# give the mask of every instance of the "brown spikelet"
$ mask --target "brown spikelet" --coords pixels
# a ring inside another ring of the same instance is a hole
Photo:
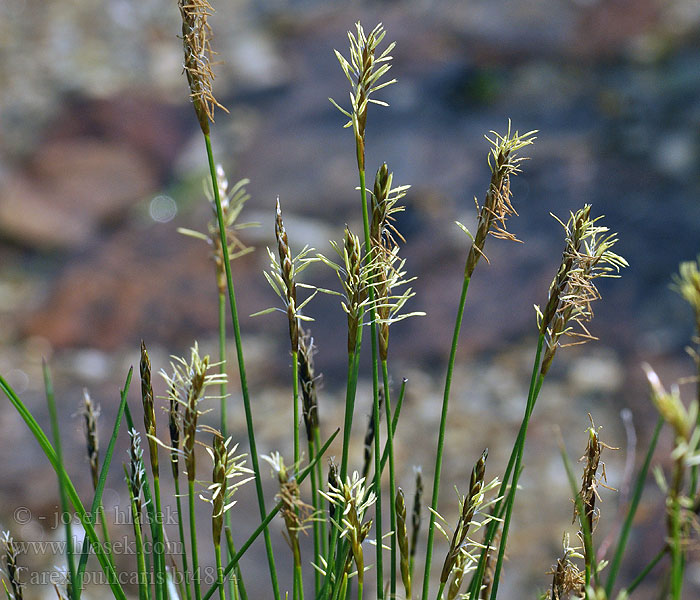
[[[142,340],[140,349],[141,353],[140,366],[142,401],[144,413],[144,424],[148,442],[151,465],[153,476],[157,478],[159,476],[158,445],[156,441],[156,423],[153,392],[151,378],[151,365],[147,350],[144,341]]]
[[[486,448],[473,468],[471,475],[469,490],[462,503],[461,512],[457,526],[453,534],[449,549],[444,562],[440,580],[442,584],[446,584],[451,573],[457,564],[458,558],[462,554],[466,544],[468,531],[477,506],[478,500],[484,485],[485,466],[488,453]]]
[[[93,488],[96,489],[99,477],[99,440],[97,428],[97,418],[99,415],[99,411],[94,405],[90,397],[88,390],[84,388],[83,393],[83,407],[82,414],[84,422],[88,460],[90,464]]]
[[[346,276],[344,285],[347,297],[348,341],[348,353],[351,354],[355,352],[357,341],[357,337],[363,306],[367,298],[368,291],[366,278],[361,255],[361,245],[358,238],[346,226],[344,238],[344,252]]]
[[[314,360],[315,348],[313,343],[313,339],[308,331],[301,330],[301,335],[299,341],[298,363],[299,367],[299,377],[302,399],[303,415],[308,441],[312,441],[314,432],[319,426],[318,407],[316,389],[316,382],[318,378],[314,372]]]
[[[412,512],[412,526],[411,537],[410,554],[411,566],[413,563],[416,555],[418,538],[420,530],[421,520],[422,502],[423,490],[422,471],[420,467],[414,467],[415,471],[415,488]]]
[[[223,525],[223,518],[225,499],[225,492],[227,463],[228,455],[223,437],[219,434],[215,433],[213,437],[213,462],[212,483],[218,487],[219,492],[212,496],[212,532],[213,542],[215,546],[219,546],[220,542]]]
[[[406,598],[412,598],[411,590],[412,586],[410,568],[409,540],[407,530],[407,510],[403,490],[399,487],[396,494],[395,505],[397,524],[397,538],[400,556],[400,567],[402,579],[404,585]]]
[[[214,108],[218,107],[228,112],[216,99],[213,94],[213,86],[214,74],[212,68],[212,57],[213,53],[211,47],[212,31],[207,19],[213,14],[213,9],[208,0],[178,0],[182,23],[182,34],[184,53],[184,67],[190,90],[190,94],[200,126],[204,134],[208,135],[210,130],[209,121],[213,122]]]
[[[168,419],[171,453],[170,451],[171,467],[174,479],[177,479],[179,475],[179,468],[181,427],[180,414],[179,410],[181,402],[178,396],[178,392],[174,384],[171,384],[168,395],[169,404],[168,411]]]
[[[280,271],[281,276],[284,283],[284,289],[286,296],[287,313],[289,324],[289,332],[292,352],[297,352],[299,343],[299,326],[296,311],[297,306],[296,291],[296,284],[294,278],[294,272],[292,256],[288,241],[287,233],[284,226],[279,198],[277,198],[276,209],[275,232],[278,248]]]
[[[369,416],[367,428],[364,440],[364,459],[362,473],[362,477],[366,477],[369,472],[370,467],[372,463],[372,458],[374,447],[374,437],[376,434],[376,426],[374,420],[374,411]],[[383,386],[378,389],[378,398],[379,414],[381,418],[383,404],[385,395]]]

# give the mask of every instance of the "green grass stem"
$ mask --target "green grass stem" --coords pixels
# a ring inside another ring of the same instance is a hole
[[[189,517],[190,538],[191,556],[192,560],[193,578],[194,596],[195,600],[201,600],[201,575],[199,567],[196,526],[195,501],[196,496],[194,486],[194,481],[188,479],[188,495]]]
[[[430,519],[428,530],[428,534],[422,592],[421,596],[422,600],[428,600],[429,587],[435,528],[436,513],[438,509],[438,501],[445,440],[448,408],[453,372],[460,333],[470,278],[465,276],[462,286],[457,312],[448,362],[443,397],[434,472]]]
[[[42,366],[46,397],[49,413],[52,432],[54,440],[54,446],[59,467],[58,472],[58,482],[62,519],[65,528],[66,542],[66,554],[71,590],[76,590],[80,587],[76,574],[75,556],[71,523],[72,518],[69,511],[66,487],[66,474],[64,465],[58,420],[52,378],[46,361],[42,361]]]
[[[93,527],[94,515],[87,512],[72,482],[61,466],[52,445],[34,417],[4,378],[0,374],[0,388],[23,419],[45,454],[56,472],[63,471],[66,492],[96,553],[97,558],[107,578],[107,582],[112,592],[117,600],[126,600],[126,596],[118,580],[114,567],[111,563]]]
[[[606,594],[608,598],[612,597],[612,593],[627,545],[628,540],[634,518],[639,505],[648,473],[652,457],[656,447],[661,429],[664,422],[663,418],[659,417],[650,441],[644,461],[643,465],[637,477],[632,498],[621,530],[612,560],[610,564],[609,572],[605,587]]]
[[[242,395],[246,419],[247,435],[249,443],[251,463],[254,473],[258,504],[261,521],[265,519],[267,513],[257,451],[251,406],[244,360],[237,306],[229,256],[217,177],[210,138],[209,134],[204,134],[205,141],[214,197],[224,265],[226,276],[229,304],[235,340]],[[280,600],[280,594],[271,539],[269,530],[265,529],[263,533],[274,600]]]
[[[146,567],[140,515],[138,514],[136,502],[131,486],[127,484],[127,490],[129,495],[134,533],[137,565],[138,580],[139,600],[148,600],[150,597],[150,589],[148,585],[148,574]],[[124,464],[124,471],[127,482],[129,481],[129,474],[126,465]]]
[[[385,400],[384,402],[387,416],[387,438],[385,450],[388,450],[389,460],[389,480],[390,498],[396,498],[395,470],[393,444],[394,431],[391,406],[389,383],[388,365],[386,360],[382,360],[382,372]],[[397,527],[395,502],[390,501],[390,525],[391,529],[390,552],[390,598],[394,598],[396,594],[397,554]],[[380,459],[380,473],[382,468]]]
[[[667,553],[669,549],[667,545],[666,544],[642,570],[639,574],[625,590],[627,597],[631,597],[631,595],[634,591],[642,582],[646,577]]]
[[[232,598],[235,600],[248,600],[247,594],[241,571],[239,564],[236,564],[234,569],[235,571],[234,576],[230,578],[233,582]],[[236,552],[230,527],[226,526],[224,527],[228,554],[232,559],[236,554]]]

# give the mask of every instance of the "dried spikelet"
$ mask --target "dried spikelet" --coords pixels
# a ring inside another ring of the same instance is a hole
[[[520,135],[518,131],[511,133],[511,125],[509,120],[507,133],[503,136],[491,130],[493,138],[485,137],[492,145],[488,158],[488,163],[492,173],[489,187],[482,207],[475,198],[478,215],[477,233],[473,237],[464,226],[457,223],[473,241],[467,259],[465,269],[465,277],[470,278],[479,259],[483,256],[488,260],[484,253],[484,244],[489,233],[496,238],[517,241],[516,237],[506,229],[506,221],[509,216],[517,214],[511,203],[510,177],[520,172],[520,164],[525,158],[518,156],[518,151],[524,147],[533,143],[536,130]]]
[[[483,496],[484,480],[486,460],[488,455],[488,450],[486,448],[473,468],[470,480],[469,492],[461,502],[461,511],[457,526],[454,531],[448,552],[445,559],[440,579],[441,583],[446,584],[451,573],[455,567],[461,553],[466,549],[468,532],[477,507]]]
[[[584,574],[571,559],[576,558],[582,559],[583,557],[578,551],[578,549],[570,546],[569,541],[569,536],[565,534],[562,541],[564,551],[561,559],[557,559],[557,565],[549,573],[553,575],[551,588],[548,592],[546,598],[549,600],[567,600],[573,594],[577,597],[581,597],[584,592],[585,578]]]
[[[329,99],[349,120],[344,127],[352,127],[355,135],[358,167],[363,172],[365,168],[365,132],[368,104],[372,103],[384,106],[388,106],[386,102],[381,101],[371,98],[372,94],[389,85],[394,84],[396,79],[379,82],[391,68],[390,62],[392,58],[390,54],[396,43],[389,44],[377,57],[377,48],[385,36],[385,32],[381,23],[376,26],[367,36],[359,21],[356,25],[356,35],[348,31],[348,36],[350,43],[350,61],[346,60],[336,49],[335,54],[352,88],[350,94],[351,106],[350,111],[341,108],[333,99]]]
[[[596,224],[601,217],[590,219],[590,205],[586,205],[581,209],[571,214],[566,224],[557,219],[565,230],[565,247],[559,269],[550,287],[548,301],[543,312],[537,305],[536,310],[540,332],[545,338],[545,351],[540,370],[544,376],[548,371],[562,335],[573,338],[575,343],[582,343],[594,338],[585,326],[593,317],[591,303],[601,297],[593,281],[600,277],[617,277],[620,269],[628,265],[626,260],[610,250],[617,241],[616,235],[607,233],[610,229]]]
[[[153,476],[159,478],[158,447],[156,433],[156,424],[153,392],[151,378],[151,364],[144,341],[142,339],[140,350],[141,354],[140,363],[141,389],[144,414],[144,422],[146,434],[148,440],[151,465]]]
[[[252,247],[245,245],[238,235],[238,230],[259,225],[257,223],[236,223],[246,201],[251,198],[244,187],[249,183],[249,179],[241,179],[230,188],[225,171],[221,165],[216,165],[217,184],[220,200],[229,260],[233,260],[253,251]],[[207,177],[204,182],[204,190],[214,214],[208,225],[207,233],[200,232],[185,228],[177,228],[179,233],[205,241],[212,249],[212,257],[215,263],[218,290],[220,294],[225,294],[227,285],[223,251],[221,243],[215,198],[211,185],[211,180]]]
[[[183,413],[176,413],[182,415],[179,431],[182,435],[182,451],[189,481],[195,482],[195,438],[197,431],[198,417],[202,414],[198,407],[201,400],[205,398],[205,392],[209,386],[218,385],[226,381],[226,374],[218,372],[208,373],[210,369],[217,367],[218,363],[210,364],[208,355],[201,358],[197,342],[191,349],[189,362],[182,358],[173,356],[172,371],[171,375],[161,371],[169,390],[169,401],[180,404],[183,409]],[[178,448],[165,446],[172,452]]]
[[[395,507],[397,523],[397,538],[400,556],[400,567],[402,579],[404,585],[406,598],[412,598],[411,590],[412,586],[410,568],[410,559],[409,542],[407,528],[407,510],[403,490],[399,487],[397,490],[395,501]]]
[[[318,291],[312,286],[297,282],[297,276],[311,263],[318,259],[307,256],[315,249],[305,246],[295,258],[291,252],[286,231],[282,218],[280,203],[278,197],[276,205],[275,233],[278,245],[279,262],[271,250],[267,248],[270,259],[270,272],[263,272],[268,282],[285,306],[284,311],[288,318],[291,349],[293,353],[298,352],[299,340],[299,321],[314,321],[311,317],[302,314],[302,310],[315,295]],[[314,290],[303,302],[297,303],[297,287]],[[280,310],[275,308],[269,308],[250,315],[257,316]]]
[[[213,431],[213,438],[212,447],[205,447],[213,462],[212,482],[207,488],[207,495],[200,494],[200,498],[212,504],[212,538],[215,546],[219,546],[223,527],[223,515],[236,503],[232,498],[237,489],[252,479],[252,471],[244,466],[246,454],[235,455],[239,445],[235,444],[230,448],[232,437],[226,439],[217,431]],[[241,479],[245,475],[249,476]]]
[[[3,531],[2,538],[5,550],[5,558],[6,574],[12,590],[13,600],[22,600],[23,596],[23,585],[20,581],[19,576],[22,569],[17,563],[17,557],[19,553],[12,537],[10,536],[9,531]]]
[[[184,53],[184,68],[190,89],[190,94],[200,126],[204,134],[208,136],[210,129],[209,121],[213,122],[214,108],[218,107],[228,112],[216,99],[213,94],[213,82],[214,78],[212,58],[213,54],[211,47],[212,32],[207,20],[214,10],[208,0],[178,0],[182,23],[182,34]]]
[[[299,351],[298,355],[299,377],[302,399],[303,415],[308,441],[312,441],[314,431],[319,428],[318,406],[316,388],[316,382],[320,376],[316,376],[314,370],[314,356],[316,349],[309,331],[301,330],[301,335],[299,339]]]
[[[412,515],[412,525],[410,551],[410,559],[411,567],[413,565],[417,549],[417,545],[421,522],[422,501],[423,491],[422,471],[420,467],[414,467],[415,475],[415,488]]]
[[[99,408],[96,408],[90,397],[88,390],[84,388],[83,393],[83,407],[81,413],[83,417],[85,430],[87,454],[91,470],[93,489],[96,489],[99,477],[99,440],[97,428],[97,419],[99,416]]]
[[[586,451],[580,460],[585,462],[582,478],[582,485],[578,495],[581,499],[584,510],[584,514],[588,524],[588,531],[593,532],[599,516],[599,510],[595,507],[596,499],[600,498],[598,492],[598,485],[613,490],[603,482],[607,482],[605,466],[600,460],[603,448],[618,450],[601,441],[589,412],[591,427],[587,429],[588,439]],[[576,503],[574,509],[574,521],[579,514]],[[599,467],[601,467],[601,474],[597,475]]]
[[[367,477],[371,466],[374,447],[374,437],[376,433],[376,428],[374,418],[374,412],[372,411],[368,418],[368,423],[364,439],[364,459],[362,473],[362,477]],[[385,394],[383,386],[378,389],[378,413],[381,419],[383,401],[384,403]]]
[[[333,458],[329,458],[329,467],[327,481],[328,490],[337,489],[339,488],[340,484],[339,480],[338,467]],[[329,520],[332,524],[334,521],[336,509],[335,504],[331,502],[328,507],[329,515]]]

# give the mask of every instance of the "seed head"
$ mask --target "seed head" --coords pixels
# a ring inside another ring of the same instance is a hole
[[[565,335],[574,338],[576,343],[583,343],[594,338],[585,325],[593,318],[592,302],[601,298],[594,281],[600,277],[617,277],[620,269],[628,265],[626,260],[610,250],[617,242],[616,234],[608,234],[609,229],[596,224],[601,217],[590,219],[590,205],[586,205],[571,216],[566,224],[558,220],[565,230],[565,247],[559,269],[550,287],[548,301],[543,312],[536,306],[540,334],[545,336],[545,352],[540,369],[541,374],[545,375],[549,369],[561,337]]]
[[[355,134],[358,166],[362,172],[365,168],[365,158],[364,143],[368,104],[372,103],[384,106],[388,106],[386,102],[381,101],[371,98],[372,94],[389,85],[396,83],[395,79],[379,82],[391,68],[390,62],[392,58],[390,54],[396,44],[391,42],[377,57],[377,48],[383,39],[386,33],[380,23],[367,35],[359,21],[356,25],[356,33],[348,32],[348,36],[350,43],[350,61],[346,60],[341,53],[335,50],[336,55],[345,74],[351,85],[350,99],[351,107],[349,111],[340,107],[333,99],[329,99],[349,120],[344,127],[352,127]]]
[[[6,573],[12,589],[13,596],[13,600],[22,600],[23,596],[23,586],[19,579],[19,576],[22,569],[17,563],[18,551],[13,539],[10,535],[8,531],[4,531],[2,535],[2,539],[5,549],[5,559]]]
[[[190,89],[190,94],[201,129],[205,135],[209,134],[209,121],[213,122],[214,108],[218,107],[228,112],[216,99],[213,94],[213,82],[214,78],[212,58],[213,54],[211,47],[212,31],[208,21],[209,16],[213,13],[213,9],[208,0],[178,0],[182,23],[182,36],[184,52],[184,68]]]
[[[517,214],[511,202],[510,177],[520,172],[520,164],[525,158],[518,155],[518,151],[534,142],[536,130],[520,135],[518,131],[511,133],[511,125],[509,120],[507,134],[501,135],[492,130],[493,139],[485,137],[493,145],[487,158],[492,175],[483,206],[479,206],[475,198],[478,215],[477,233],[473,237],[463,225],[457,223],[473,241],[469,252],[465,268],[465,277],[471,277],[477,263],[483,255],[488,261],[484,252],[485,241],[489,233],[497,238],[515,241],[520,241],[506,229],[506,221],[509,216]]]
[[[320,376],[316,376],[314,370],[314,355],[316,351],[310,332],[302,330],[302,333],[299,339],[299,351],[298,356],[299,376],[302,399],[303,416],[308,440],[313,440],[313,432],[318,429],[319,425],[317,396],[316,391],[316,382]]]
[[[93,486],[96,489],[99,477],[99,440],[97,426],[97,420],[100,411],[95,406],[90,397],[88,390],[84,388],[83,393],[83,408],[81,413],[83,417],[85,430],[87,453],[90,464]]]
[[[159,477],[158,448],[156,434],[156,424],[153,392],[151,380],[151,365],[145,344],[142,339],[141,346],[141,354],[140,367],[141,383],[142,401],[144,413],[144,424],[149,446],[151,465],[154,477]]]

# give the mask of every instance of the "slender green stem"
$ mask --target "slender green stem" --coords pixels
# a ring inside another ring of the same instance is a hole
[[[605,588],[607,597],[611,597],[616,578],[620,568],[635,515],[643,492],[644,486],[654,451],[656,447],[659,435],[664,422],[663,418],[659,417],[648,448],[643,465],[636,480],[633,496],[623,524],[613,558],[610,565],[609,573]]]
[[[234,577],[230,578],[234,581],[232,596],[231,597],[237,600],[247,600],[247,594],[241,572],[240,565],[236,563]],[[229,526],[224,526],[227,545],[227,550],[228,554],[231,558],[236,555],[235,547],[233,541],[231,529]]]
[[[155,500],[155,519],[156,517],[155,527],[157,531],[156,543],[154,545],[154,565],[158,569],[156,582],[160,584],[160,588],[163,600],[167,600],[167,583],[165,563],[165,537],[163,523],[163,513],[162,511],[159,476],[154,475],[153,482],[153,492]]]
[[[250,458],[254,473],[258,503],[261,521],[265,519],[267,513],[264,497],[254,430],[251,406],[247,381],[236,300],[222,210],[215,165],[209,135],[204,135],[213,189],[225,271],[226,275],[229,303],[236,346],[241,388],[246,419],[247,434],[250,448]],[[271,539],[269,532],[266,528],[263,532],[270,576],[275,600],[280,600],[280,594]]]
[[[45,434],[28,409],[0,374],[0,387],[24,421],[37,441],[56,472],[63,472],[65,479],[65,486],[67,494],[85,530],[86,534],[94,548],[99,562],[107,578],[107,582],[112,592],[117,600],[126,600],[126,596],[118,580],[115,570],[98,537],[92,524],[97,507],[91,514],[87,512],[72,482],[62,467],[50,442]],[[122,398],[122,406],[125,402],[125,394]],[[131,372],[126,381],[130,381]]]
[[[677,458],[674,467],[674,479],[670,494],[671,504],[670,521],[671,559],[670,587],[672,600],[680,600],[682,591],[683,580],[684,552],[682,547],[681,532],[681,515],[680,492],[683,470],[683,458]]]
[[[176,506],[178,517],[178,527],[180,539],[182,560],[182,567],[183,571],[182,584],[184,587],[187,600],[191,600],[190,574],[187,555],[187,545],[185,540],[184,525],[184,515],[182,507],[179,478],[173,474],[175,489]]]
[[[195,600],[201,600],[201,575],[199,569],[196,528],[195,503],[195,498],[194,481],[188,479],[188,492],[189,514],[190,540],[191,548],[194,590],[194,596]]]
[[[429,526],[422,594],[422,600],[427,600],[429,591],[430,573],[432,558],[435,529],[436,512],[438,508],[439,489],[443,457],[449,399],[453,372],[466,299],[470,278],[464,277],[453,334],[451,348],[447,368],[438,438],[431,505],[431,510]]]
[[[347,475],[349,456],[349,450],[356,395],[358,370],[362,333],[362,327],[359,327],[356,340],[354,352],[348,355],[348,360],[346,390],[342,453],[340,471],[340,480],[344,482]]]
[[[241,558],[261,533],[267,530],[270,523],[278,513],[282,506],[281,500],[263,519],[261,523],[231,559],[223,571],[226,577],[236,566]],[[313,461],[298,473],[297,478],[298,483],[301,484],[312,469],[317,461],[324,455],[330,445],[341,430],[337,429],[320,449],[318,455],[314,457]],[[201,599],[208,600],[218,588],[218,584],[214,584]]]
[[[311,476],[311,495],[313,508],[315,517],[312,524],[313,534],[314,564],[320,565],[321,549],[321,541],[320,520],[323,520],[323,512],[319,505],[320,494],[318,492],[319,488],[318,486],[317,469],[312,469],[310,474]],[[321,586],[321,573],[316,569],[314,569],[314,588],[315,594],[317,597]],[[311,460],[315,455],[315,443],[313,439],[308,439],[308,446],[309,456]]]
[[[78,580],[76,576],[76,571],[71,523],[71,518],[69,517],[68,502],[66,488],[66,475],[63,460],[60,432],[57,415],[53,385],[49,369],[45,361],[42,364],[46,398],[48,406],[56,456],[60,468],[58,470],[58,482],[61,507],[62,519],[64,523],[66,539],[66,556],[68,565],[69,575],[72,590],[78,590]]]
[[[439,587],[437,597],[436,595],[437,600],[442,600],[443,595],[445,586],[446,584],[445,582],[441,582]]]
[[[299,398],[298,375],[298,351],[292,351],[293,407],[293,418],[294,422],[293,427],[293,449],[295,470],[299,468],[300,462],[300,407]]]
[[[225,591],[223,570],[221,556],[221,548],[220,543],[215,545],[215,555],[217,574],[217,582],[219,593],[219,600],[226,600],[226,596]]]
[[[665,545],[645,567],[633,581],[625,590],[627,597],[630,597],[634,590],[635,590],[669,550],[668,546]]]
[[[380,417],[379,402],[378,349],[377,344],[376,311],[374,305],[375,291],[373,286],[369,286],[370,317],[372,362],[373,403],[373,413],[376,430],[374,438],[375,482],[376,501],[375,506],[375,533],[377,542],[376,546],[377,600],[383,599],[382,513],[381,473],[380,456],[381,448],[379,430]],[[364,169],[359,169],[364,234],[365,238],[365,259],[368,263],[371,259],[371,247],[365,175]]]
[[[393,424],[389,384],[388,366],[386,360],[382,360],[382,372],[385,398],[384,402],[387,416],[387,439],[386,446],[388,450],[389,458],[389,473],[390,499],[396,498],[395,470],[393,444]],[[390,546],[391,550],[390,583],[390,598],[394,598],[396,594],[396,583],[397,545],[397,527],[395,501],[390,501],[390,524],[392,533]]]
[[[328,541],[325,514],[326,507],[325,500],[321,495],[317,493],[317,501],[318,505],[317,509],[319,512],[320,517],[319,521],[320,551],[323,555],[327,555],[327,547]],[[319,460],[315,466],[316,478],[317,482],[316,490],[322,489],[323,481],[322,464]],[[316,455],[317,449],[321,447],[320,429],[316,427],[313,432],[314,441],[314,455],[310,455],[310,460]]]
[[[529,418],[541,386],[542,380],[539,376],[539,368],[544,342],[544,336],[540,335],[538,341],[530,382],[525,413],[502,480],[498,495],[502,500],[497,501],[492,513],[497,517],[502,518],[502,510],[504,506],[506,491],[518,457],[520,454],[519,450],[524,444]],[[478,566],[472,577],[469,588],[469,592],[473,598],[482,584],[488,551],[494,539],[497,530],[500,525],[500,521],[494,519],[489,524]],[[501,547],[505,552],[505,544],[502,538],[499,549],[499,556],[502,562]],[[515,476],[519,476],[520,468],[519,464]]]
[[[220,431],[224,439],[228,438],[227,409],[227,403],[228,399],[226,373],[227,375],[226,330],[226,300],[225,293],[221,291],[218,294],[218,314],[219,336],[219,371],[222,376],[219,393],[220,397]],[[229,586],[229,597],[234,598],[234,582],[232,577],[228,582]],[[231,514],[227,511],[224,516],[226,526],[231,527]],[[230,558],[228,550],[228,545],[225,549],[226,555],[227,562]]]

